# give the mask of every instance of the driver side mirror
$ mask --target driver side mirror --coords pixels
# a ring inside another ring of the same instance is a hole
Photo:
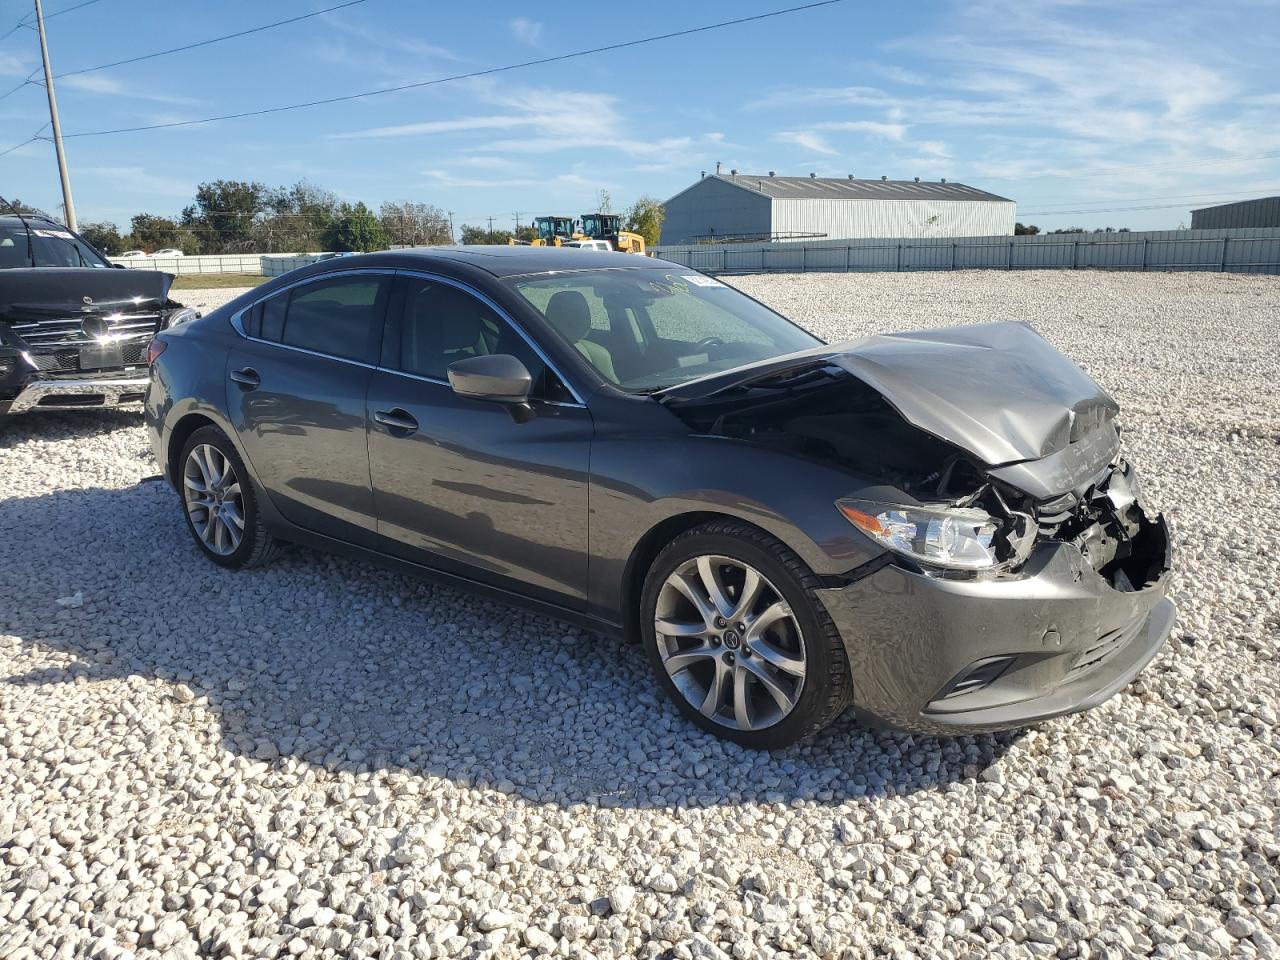
[[[533,417],[533,410],[527,401],[532,387],[532,377],[525,365],[516,357],[508,354],[491,354],[462,359],[450,364],[447,371],[450,384],[455,394],[473,399],[487,400],[510,405],[513,418],[523,423]]]

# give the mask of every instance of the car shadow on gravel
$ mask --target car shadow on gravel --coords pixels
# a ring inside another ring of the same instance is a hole
[[[39,411],[0,417],[0,450],[13,448],[22,443],[37,440],[75,440],[102,435],[125,429],[135,428],[142,424],[141,408],[57,412]]]
[[[23,694],[55,684],[90,683],[93,696],[122,696],[122,685],[103,682],[138,677],[157,681],[141,695],[131,684],[129,716],[141,697],[164,699],[197,738],[215,723],[223,747],[232,754],[272,764],[288,758],[333,771],[389,771],[446,777],[460,785],[492,788],[540,803],[637,807],[708,806],[746,802],[838,802],[932,789],[977,776],[1016,742],[1018,734],[934,739],[869,730],[847,715],[805,744],[769,754],[747,751],[697,730],[660,696],[639,647],[475,596],[350,560],[297,548],[264,569],[231,573],[205,561],[191,543],[172,490],[159,481],[120,490],[82,489],[0,501],[0,631],[23,669],[7,677],[6,709],[17,709]]]

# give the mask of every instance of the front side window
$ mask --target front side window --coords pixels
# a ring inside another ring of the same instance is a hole
[[[449,365],[459,360],[490,354],[510,354],[520,360],[530,372],[533,383],[532,396],[564,402],[571,399],[569,392],[539,356],[510,324],[480,299],[452,285],[428,279],[409,277],[402,281],[402,309],[384,349],[384,361],[407,373],[447,382]]]
[[[388,286],[388,279],[370,274],[321,280],[304,284],[262,301],[250,310],[245,321],[247,333],[258,338],[336,357],[372,363],[375,359],[385,308]]]
[[[629,391],[648,392],[735,367],[819,346],[822,342],[773,311],[717,280],[698,274],[655,269],[604,269],[511,278],[508,283],[545,318],[547,324],[607,380]]]

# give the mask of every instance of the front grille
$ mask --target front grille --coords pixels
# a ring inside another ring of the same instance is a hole
[[[1063,678],[1063,683],[1068,683],[1085,675],[1100,666],[1126,646],[1138,634],[1145,623],[1145,617],[1139,617],[1133,623],[1103,634],[1081,652],[1073,665]]]
[[[39,350],[62,347],[76,347],[91,340],[82,329],[83,317],[72,317],[10,322],[9,328],[31,347]],[[160,317],[157,313],[113,314],[109,319],[105,317],[108,334],[113,336],[132,339],[136,337],[150,338],[158,328]]]

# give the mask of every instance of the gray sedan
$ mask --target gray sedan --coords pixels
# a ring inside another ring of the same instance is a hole
[[[1134,469],[1121,455],[1114,400],[1024,323],[997,323],[827,345],[733,287],[674,263],[615,254],[520,247],[461,247],[372,254],[322,262],[271,281],[201,318],[160,333],[152,346],[146,411],[155,453],[198,548],[211,562],[236,569],[266,563],[285,542],[341,551],[487,593],[599,631],[621,632],[642,641],[660,684],[694,724],[753,748],[779,748],[819,731],[851,705],[866,721],[932,734],[1011,727],[1087,708],[1118,692],[1157,652],[1173,625],[1174,607],[1165,596],[1171,554],[1165,522],[1146,508]]]

